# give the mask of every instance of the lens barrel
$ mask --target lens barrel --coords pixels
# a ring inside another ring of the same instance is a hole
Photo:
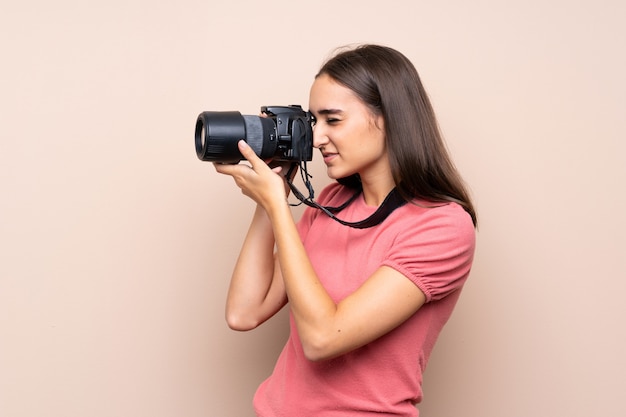
[[[276,129],[275,123],[271,119],[257,116],[243,115],[237,111],[205,111],[198,116],[195,129],[195,144],[197,156],[200,160],[227,163],[237,163],[244,159],[238,149],[237,142],[244,139],[260,158],[269,159],[275,154],[277,146]]]

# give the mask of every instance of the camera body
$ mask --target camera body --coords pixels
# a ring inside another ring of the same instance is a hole
[[[195,144],[197,156],[200,160],[224,163],[237,163],[244,159],[238,149],[237,142],[244,139],[260,158],[265,160],[298,162],[312,160],[313,137],[312,126],[313,119],[311,113],[304,111],[300,105],[291,105],[287,106],[261,106],[261,112],[267,117],[244,115],[237,111],[204,111],[198,116],[195,129]]]

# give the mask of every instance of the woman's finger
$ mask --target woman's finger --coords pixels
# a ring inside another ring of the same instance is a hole
[[[258,157],[254,151],[243,139],[238,142],[238,147],[240,152],[245,159],[251,164],[252,168],[256,170],[259,164],[268,165]]]

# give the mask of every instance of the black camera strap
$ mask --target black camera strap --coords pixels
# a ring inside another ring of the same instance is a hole
[[[299,165],[294,163],[290,168],[286,177],[287,183],[294,194],[301,202],[311,207],[319,209],[334,220],[343,225],[359,229],[369,228],[377,225],[384,221],[394,210],[406,204],[406,200],[403,199],[395,187],[391,191],[375,212],[366,219],[356,222],[350,222],[340,219],[336,215],[352,203],[358,196],[362,194],[362,188],[358,189],[353,196],[340,206],[336,207],[323,206],[317,203],[314,199],[314,194],[311,183],[308,179],[309,175],[306,169],[306,163],[304,163],[303,171],[303,179],[309,191],[309,198],[305,197],[295,186],[291,180],[293,170]]]

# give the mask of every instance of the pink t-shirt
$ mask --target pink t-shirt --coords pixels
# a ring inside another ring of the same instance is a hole
[[[474,229],[470,216],[456,203],[428,203],[416,201],[418,205],[409,203],[395,210],[383,223],[368,229],[357,229],[341,225],[316,209],[307,208],[297,227],[316,273],[330,296],[338,302],[357,289],[375,271],[382,266],[392,267],[403,274],[420,288],[426,297],[426,303],[411,317],[397,328],[367,345],[336,358],[312,363],[304,355],[293,318],[290,319],[290,335],[271,376],[260,385],[254,399],[255,410],[260,417],[356,417],[373,413],[390,416],[419,416],[415,405],[422,400],[422,374],[437,337],[450,316],[471,268],[475,243]],[[334,182],[320,193],[318,202],[327,206],[341,206],[354,192]],[[372,214],[377,208],[367,206],[362,195],[337,215],[342,219],[353,222],[362,220]]]

